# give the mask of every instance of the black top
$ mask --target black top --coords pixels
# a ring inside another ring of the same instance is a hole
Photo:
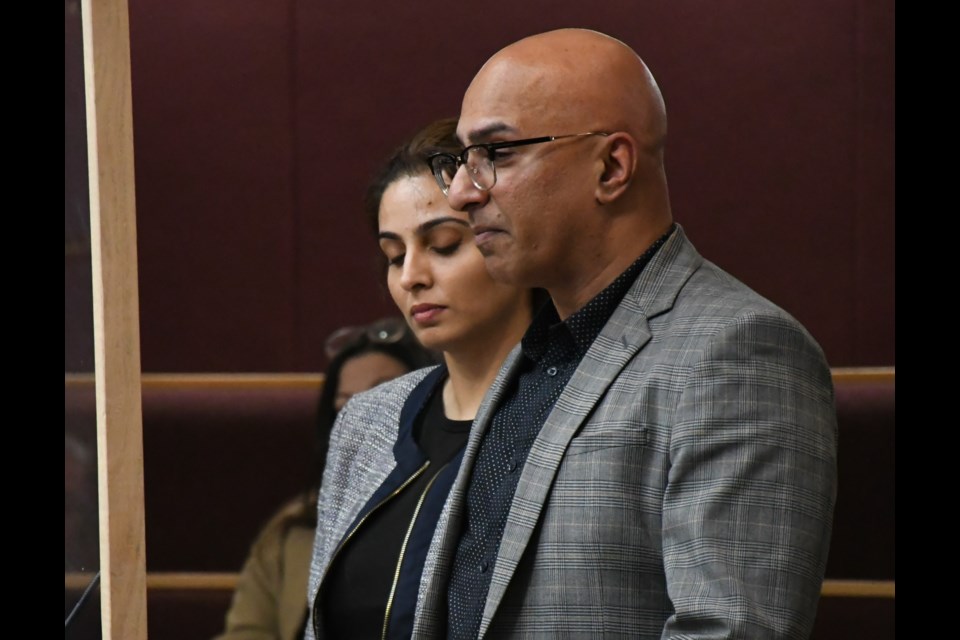
[[[421,497],[435,476],[464,446],[472,421],[448,420],[443,413],[442,384],[437,386],[426,407],[414,423],[414,439],[430,464],[417,478],[375,510],[343,545],[333,562],[324,581],[323,616],[325,638],[381,638],[386,610],[402,549]]]
[[[538,314],[522,340],[522,356],[518,370],[519,374],[507,388],[480,446],[467,494],[464,524],[450,577],[448,593],[448,638],[477,638],[495,561],[515,491],[530,448],[556,401],[587,351],[644,267],[673,232],[672,225],[670,230],[659,239],[624,272],[582,308],[561,323],[553,304],[547,304]]]

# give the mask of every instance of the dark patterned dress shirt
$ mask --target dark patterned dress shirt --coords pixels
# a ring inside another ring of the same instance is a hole
[[[494,564],[514,494],[530,448],[561,393],[585,354],[644,267],[673,232],[672,228],[659,239],[624,272],[581,309],[561,323],[553,304],[545,305],[522,339],[519,373],[505,393],[505,399],[498,408],[480,446],[467,494],[465,521],[450,577],[448,596],[448,637],[454,639],[476,639],[478,633]]]

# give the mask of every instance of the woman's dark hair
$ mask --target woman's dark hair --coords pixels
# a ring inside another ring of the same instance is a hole
[[[401,178],[418,176],[425,173],[430,174],[427,157],[433,153],[440,152],[459,153],[462,147],[456,137],[457,118],[444,118],[431,123],[419,131],[406,143],[394,150],[373,178],[366,191],[364,201],[364,211],[374,230],[379,230],[378,219],[380,204],[384,193],[391,184]]]

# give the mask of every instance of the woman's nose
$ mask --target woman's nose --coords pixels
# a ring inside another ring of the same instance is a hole
[[[417,250],[408,250],[404,258],[401,275],[400,282],[401,287],[407,291],[411,291],[415,289],[429,287],[432,283],[432,277],[429,258],[423,251]]]

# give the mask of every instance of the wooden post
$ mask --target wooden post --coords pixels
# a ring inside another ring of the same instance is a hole
[[[146,597],[142,429],[134,171],[128,9],[126,0],[83,0],[82,7],[89,173],[97,419],[101,592],[103,639],[138,640],[146,638]]]

